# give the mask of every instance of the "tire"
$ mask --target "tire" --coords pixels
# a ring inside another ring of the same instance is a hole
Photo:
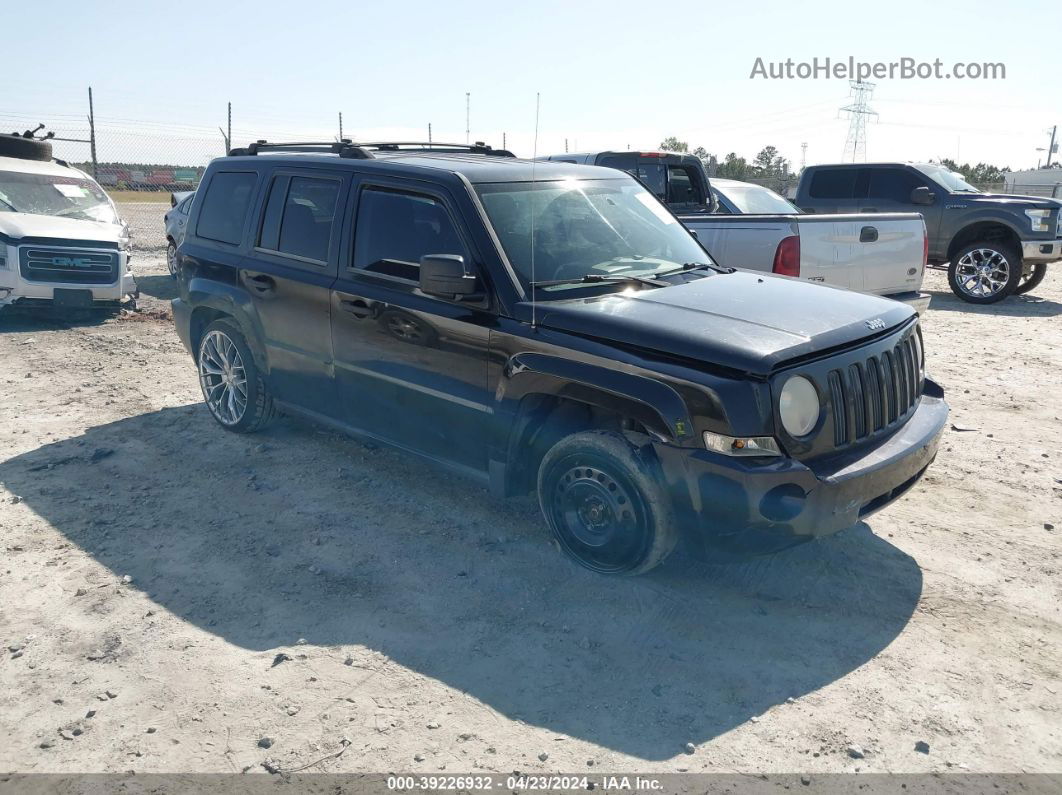
[[[1018,285],[1015,289],[1014,294],[1025,294],[1037,288],[1046,276],[1047,268],[1046,262],[1031,265],[1027,276],[1023,273]]]
[[[168,243],[166,252],[167,262],[167,266],[170,276],[176,280],[178,277],[178,270],[176,245],[173,240],[169,240]]]
[[[251,352],[243,335],[232,321],[221,319],[210,324],[204,331],[198,343],[196,362],[201,387],[207,407],[214,419],[226,430],[241,433],[251,433],[262,429],[274,419],[276,414],[275,404],[256,366]],[[240,383],[241,374],[243,391],[241,396]]]
[[[959,249],[951,259],[948,268],[948,281],[952,291],[961,299],[972,304],[991,304],[999,301],[1014,293],[1022,274],[1021,256],[1010,245],[992,242],[973,242]]]
[[[0,156],[10,157],[29,160],[46,161],[52,161],[52,146],[50,142],[29,138],[25,138],[16,134],[0,134]]]
[[[671,505],[662,488],[653,464],[646,459],[619,433],[596,430],[580,432],[561,439],[543,456],[538,475],[538,496],[543,515],[562,550],[579,565],[601,574],[634,575],[644,573],[662,562],[674,548],[678,538]]]

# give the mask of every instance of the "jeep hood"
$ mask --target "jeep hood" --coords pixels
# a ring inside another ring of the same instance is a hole
[[[23,239],[40,240],[71,240],[99,242],[118,245],[123,227],[115,224],[94,221],[26,213],[0,212],[0,238],[9,242],[20,243]]]
[[[785,361],[851,345],[908,322],[916,312],[901,302],[787,278],[740,271],[732,274],[704,277],[667,287],[617,293],[588,299],[541,302],[536,309],[542,326],[678,356],[765,377]]]

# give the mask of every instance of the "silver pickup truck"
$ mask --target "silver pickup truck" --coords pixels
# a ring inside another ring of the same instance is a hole
[[[679,220],[691,230],[717,261],[724,265],[779,274],[893,298],[908,303],[921,313],[929,306],[930,296],[920,291],[925,267],[926,227],[917,213],[806,215],[781,196],[759,185],[714,178],[711,183],[717,202],[716,212],[680,214]]]
[[[679,152],[616,152],[566,153],[546,156],[539,159],[619,168],[632,174],[664,202],[697,237],[712,256],[723,265],[762,271],[884,296],[904,301],[921,313],[929,306],[930,296],[921,292],[926,260],[926,227],[918,213],[822,215],[805,214],[777,193],[761,186],[719,178],[709,179],[699,158]]]

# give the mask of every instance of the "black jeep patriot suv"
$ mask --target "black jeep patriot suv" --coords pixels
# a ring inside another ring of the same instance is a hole
[[[431,458],[477,478],[500,496],[537,492],[544,516],[562,549],[581,564],[602,573],[638,573],[657,565],[684,535],[696,551],[765,552],[849,527],[905,492],[933,461],[947,413],[941,388],[926,377],[918,316],[902,303],[784,278],[720,268],[660,201],[628,174],[603,167],[525,161],[487,147],[402,144],[259,144],[211,162],[193,204],[180,259],[180,297],[172,303],[177,331],[196,362],[206,405],[222,427],[243,433],[261,428],[279,408]]]

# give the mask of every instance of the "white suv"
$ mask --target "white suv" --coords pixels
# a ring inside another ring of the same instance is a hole
[[[38,149],[28,140],[0,134],[0,308],[12,304],[26,305],[43,304],[88,308],[120,305],[125,300],[137,297],[137,287],[129,267],[129,234],[111,199],[87,173],[50,158],[50,147],[43,141]],[[12,151],[28,154],[30,158],[1,156]],[[19,143],[5,147],[13,139]]]

